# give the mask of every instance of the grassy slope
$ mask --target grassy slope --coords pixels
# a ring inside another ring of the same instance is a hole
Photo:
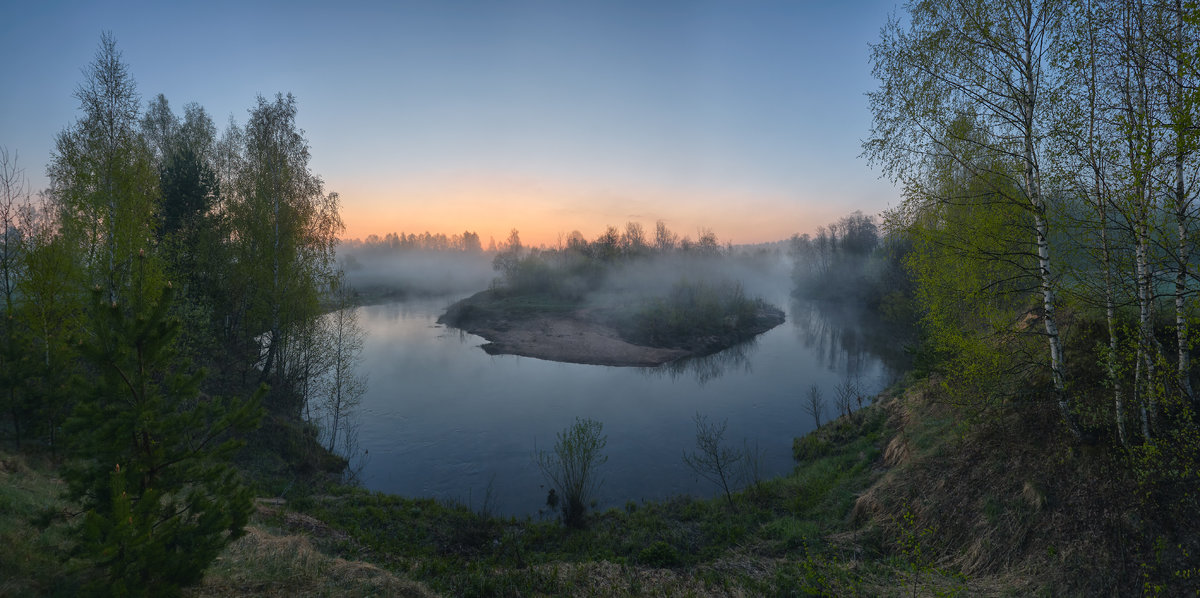
[[[893,438],[891,408],[877,405],[864,410],[852,421],[843,418],[796,447],[803,458],[793,475],[765,481],[738,494],[732,510],[722,498],[703,500],[684,498],[652,503],[635,503],[594,515],[587,530],[572,532],[553,522],[490,518],[462,507],[348,489],[294,501],[289,506],[338,532],[322,534],[316,543],[321,549],[344,558],[370,560],[447,595],[779,595],[875,595],[888,593],[912,580],[912,562],[879,527],[855,520],[857,499],[886,475],[881,453]],[[947,590],[970,587],[958,578],[925,563],[919,570],[921,588]]]
[[[900,394],[883,396],[852,418],[842,418],[795,442],[798,465],[794,473],[739,492],[734,510],[721,499],[683,499],[635,504],[594,515],[588,530],[570,531],[553,522],[490,518],[456,506],[347,489],[294,501],[288,506],[338,531],[315,539],[318,548],[343,558],[368,560],[447,595],[487,596],[544,595],[998,595],[1079,595],[1153,593],[1160,583],[1166,595],[1196,591],[1185,564],[1145,550],[1164,529],[1148,519],[1116,457],[1103,451],[1079,447],[1067,439],[1051,409],[1043,413],[1031,405],[1001,407],[983,417],[951,405],[935,382],[925,381]]]
[[[0,596],[69,594],[72,584],[62,574],[71,568],[59,552],[70,548],[72,543],[70,530],[60,522],[48,523],[47,513],[59,512],[70,507],[59,498],[66,486],[55,476],[49,463],[43,460],[0,452],[0,548]]]
[[[339,486],[288,501],[262,501],[247,536],[228,547],[193,596],[453,595],[458,596],[645,595],[1082,595],[1152,592],[1161,583],[1167,596],[1196,590],[1184,564],[1147,549],[1165,528],[1140,516],[1145,513],[1112,456],[1073,445],[1065,439],[1052,414],[1002,408],[967,427],[964,412],[947,404],[935,383],[921,383],[900,395],[884,396],[851,419],[842,418],[795,442],[799,466],[792,475],[763,482],[736,495],[734,510],[721,498],[635,503],[594,515],[587,530],[571,532],[554,522],[495,518],[427,499],[408,499]],[[71,532],[61,519],[47,528],[31,522],[47,507],[70,510],[55,498],[62,488],[48,464],[0,454],[0,543],[0,594],[69,594],[82,573],[61,565]]]

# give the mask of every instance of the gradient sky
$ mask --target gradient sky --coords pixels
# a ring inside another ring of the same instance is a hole
[[[56,134],[80,116],[74,93],[105,29],[112,31],[144,103],[163,92],[179,115],[187,102],[203,104],[222,130],[231,116],[243,124],[257,94],[293,93],[299,102],[298,122],[311,145],[311,167],[341,199],[347,238],[394,232],[476,232],[501,242],[516,227],[526,242],[552,243],[575,228],[591,239],[606,227],[637,219],[650,229],[658,218],[683,235],[706,226],[733,243],[772,241],[807,231],[856,209],[874,214],[897,202],[899,191],[857,156],[871,124],[864,93],[874,88],[867,52],[896,1],[683,2],[653,0],[624,2],[545,1],[341,2],[15,2],[6,7],[0,26],[4,81],[0,88],[0,144],[17,153],[34,190],[46,187],[45,169]]]

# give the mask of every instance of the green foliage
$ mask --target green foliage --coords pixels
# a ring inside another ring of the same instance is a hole
[[[1027,317],[1030,305],[1037,301],[1035,280],[1031,278],[1033,250],[1029,242],[1019,240],[1018,232],[1030,226],[1024,211],[996,199],[988,184],[979,183],[971,188],[951,191],[964,197],[911,222],[907,230],[914,245],[905,262],[917,286],[916,298],[924,313],[922,322],[926,357],[941,356],[946,360],[943,367],[958,396],[976,398],[984,402],[995,400],[1005,389],[1005,381],[1015,369],[1031,367],[1029,343],[1042,343],[1036,320]]]
[[[771,587],[768,595],[775,596],[788,596],[831,597],[839,595],[838,587],[831,578],[823,563],[805,550],[804,558],[794,563],[790,563],[776,571],[773,587]]]
[[[576,418],[575,422],[565,430],[559,433],[552,453],[542,450],[535,453],[535,461],[542,472],[558,491],[564,522],[568,527],[581,528],[585,526],[587,510],[592,499],[600,484],[597,469],[607,461],[607,457],[601,453],[607,444],[607,437],[601,434],[603,426],[599,421],[583,418]]]
[[[230,272],[230,248],[226,241],[231,231],[225,213],[214,209],[221,198],[215,172],[196,150],[180,143],[181,147],[170,152],[160,170],[161,199],[159,247],[168,264],[168,276],[179,289],[177,305],[180,316],[191,316],[185,327],[184,337],[191,337],[196,345],[215,342],[221,327],[213,321],[231,311],[229,282],[226,278]],[[197,346],[191,354],[202,355],[211,347]]]
[[[154,274],[161,268],[156,260],[138,260],[139,255],[145,256],[155,227],[157,184],[150,148],[136,132],[138,105],[136,84],[122,61],[113,35],[104,33],[93,62],[85,69],[86,79],[75,92],[85,113],[74,125],[58,135],[48,172],[51,196],[59,208],[61,234],[73,246],[73,257],[81,263],[89,285],[100,285],[111,300],[153,289],[160,279]]]
[[[932,528],[918,526],[913,512],[905,504],[899,524],[901,535],[898,541],[900,551],[910,568],[910,579],[911,595],[916,597],[922,577],[932,568],[930,555],[927,549],[927,543],[934,532]]]
[[[638,562],[655,567],[673,567],[681,564],[681,557],[677,549],[673,546],[664,541],[660,540],[648,546],[639,553],[638,558]]]
[[[29,383],[35,363],[33,357],[28,351],[30,338],[27,331],[15,318],[15,310],[11,307],[0,311],[0,417],[7,417],[12,429],[11,433],[14,447],[20,450],[24,423],[35,421],[36,405],[33,395],[29,391]]]
[[[714,284],[703,281],[691,282],[685,280],[676,283],[666,297],[649,300],[633,317],[625,335],[652,346],[671,347],[694,343],[702,337],[724,337],[738,334],[743,328],[756,319],[763,305],[761,301],[747,298],[741,284]]]
[[[173,293],[168,286],[156,297],[127,306],[106,301],[98,289],[94,294],[92,335],[83,346],[83,353],[96,370],[97,381],[80,384],[80,400],[67,424],[75,460],[63,469],[70,496],[85,508],[84,539],[78,550],[107,573],[91,587],[95,592],[122,595],[171,595],[181,586],[196,583],[224,545],[241,534],[251,510],[251,497],[228,462],[241,443],[231,434],[244,434],[256,426],[260,416],[259,396],[244,400],[202,396],[198,389],[205,372],[179,373],[172,346],[180,324],[167,316]]]
[[[320,298],[334,276],[333,255],[336,236],[344,229],[338,213],[338,194],[325,192],[320,177],[309,170],[309,147],[296,123],[298,109],[295,97],[278,93],[272,102],[260,96],[245,128],[243,166],[236,172],[235,183],[226,205],[234,234],[231,240],[232,267],[230,281],[240,335],[253,340],[265,332],[266,354],[262,367],[263,380],[273,378],[283,386],[294,384],[302,372],[291,369],[302,342],[292,343],[311,319],[321,314]],[[271,404],[272,408],[299,414],[300,404]]]
[[[170,153],[160,172],[161,203],[160,216],[161,220],[160,235],[165,237],[183,231],[185,235],[194,235],[200,229],[205,227],[205,220],[209,217],[213,202],[219,195],[215,173],[201,158],[193,148],[182,147]]]
[[[74,404],[74,394],[69,382],[79,368],[77,348],[71,341],[83,326],[83,306],[78,287],[79,274],[68,243],[42,223],[34,232],[24,257],[28,276],[22,283],[23,301],[14,311],[14,319],[18,328],[26,331],[24,350],[28,368],[22,387],[34,409],[33,417],[26,428],[30,437],[35,433],[46,439],[52,450],[58,450],[57,433]]]
[[[60,518],[47,515],[75,509],[73,505],[63,500],[61,483],[53,475],[50,460],[0,452],[0,546],[5,547],[0,552],[0,596],[21,596],[74,595],[79,591],[78,563],[68,557],[65,550],[76,543],[77,527],[68,525]]]

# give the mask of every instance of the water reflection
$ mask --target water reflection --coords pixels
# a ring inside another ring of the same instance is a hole
[[[535,446],[552,446],[556,434],[580,416],[601,421],[609,441],[599,500],[601,508],[644,499],[657,499],[683,493],[709,495],[713,490],[684,466],[679,456],[695,446],[694,414],[703,413],[713,421],[728,421],[727,439],[733,443],[757,443],[764,451],[764,476],[780,475],[792,470],[791,439],[810,430],[814,421],[800,406],[809,386],[818,385],[828,397],[846,379],[856,379],[867,392],[879,391],[891,378],[889,367],[873,353],[878,341],[866,327],[857,325],[850,312],[824,309],[799,301],[788,302],[790,326],[783,324],[751,341],[712,355],[683,360],[657,368],[624,368],[560,363],[510,355],[490,356],[479,348],[486,340],[434,322],[453,298],[415,300],[359,308],[359,320],[367,332],[361,368],[371,380],[359,412],[358,442],[364,453],[361,481],[369,489],[408,495],[477,502],[488,487],[498,515],[534,515],[545,502],[547,488],[531,457]]]
[[[789,318],[793,328],[804,346],[812,351],[827,369],[844,372],[846,378],[859,378],[878,361],[882,360],[892,372],[906,371],[910,366],[909,348],[911,332],[884,321],[876,314],[853,303],[815,302],[792,297]]]
[[[751,357],[757,347],[757,339],[749,339],[719,352],[702,356],[684,357],[653,368],[641,368],[642,372],[650,376],[667,377],[673,381],[685,376],[694,378],[697,383],[702,386],[730,372],[753,373]]]

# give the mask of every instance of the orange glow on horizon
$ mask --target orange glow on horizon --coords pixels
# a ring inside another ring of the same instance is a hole
[[[609,225],[623,229],[627,221],[640,222],[651,239],[656,221],[663,220],[674,233],[695,239],[702,228],[711,229],[722,243],[730,240],[735,244],[770,242],[786,239],[796,233],[811,233],[817,226],[831,222],[853,210],[821,198],[792,198],[740,192],[593,189],[526,178],[465,176],[387,188],[369,183],[338,189],[342,199],[341,214],[346,227],[343,238],[364,239],[373,234],[382,237],[389,233],[443,233],[449,236],[469,231],[477,233],[486,249],[490,238],[501,244],[515,227],[526,246],[556,246],[576,229],[588,240],[598,237]]]

